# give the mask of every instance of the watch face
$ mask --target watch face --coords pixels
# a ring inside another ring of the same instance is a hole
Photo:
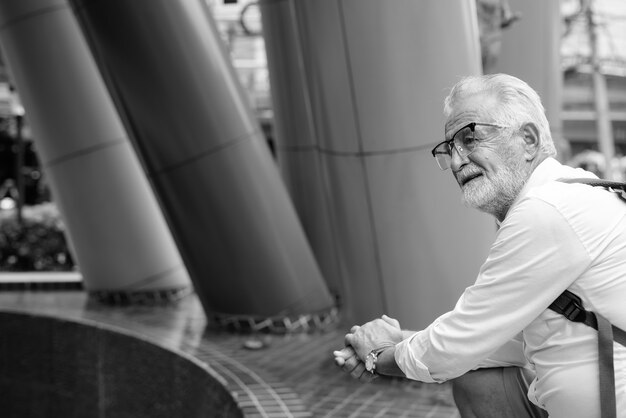
[[[366,358],[365,363],[365,367],[367,371],[372,372],[374,369],[375,363],[374,365],[374,360],[375,358],[373,354],[371,352]]]

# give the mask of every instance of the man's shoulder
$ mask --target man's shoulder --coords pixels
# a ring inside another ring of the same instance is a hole
[[[585,193],[591,191],[591,188],[578,188],[579,184],[569,184],[559,180],[582,178],[597,178],[594,174],[588,171],[562,164],[553,158],[545,158],[533,171],[521,195],[524,197],[539,198],[549,202],[562,199],[569,200],[576,197],[580,192]]]
[[[565,218],[569,222],[573,220],[580,222],[594,224],[598,222],[602,223],[602,219],[618,217],[622,218],[626,212],[626,203],[619,199],[615,193],[611,193],[604,188],[580,183],[567,183],[557,180],[544,183],[529,190],[525,197],[520,203],[521,212],[524,212],[524,217],[529,220],[537,216],[557,216]],[[545,207],[550,207],[549,212]]]
[[[570,191],[562,188],[562,186],[553,182],[549,182],[534,187],[528,190],[521,199],[518,200],[507,215],[503,224],[521,226],[529,230],[535,228],[541,229],[551,225],[555,226],[561,222],[558,221],[568,217],[563,214],[569,211],[563,209],[571,205],[575,207],[577,197]]]
[[[591,186],[586,184],[574,182],[573,184],[558,180],[549,181],[531,188],[527,193],[527,197],[539,199],[555,204],[561,202],[568,203],[580,201],[589,201],[589,199],[595,199],[604,197],[608,198],[609,196],[603,188]]]

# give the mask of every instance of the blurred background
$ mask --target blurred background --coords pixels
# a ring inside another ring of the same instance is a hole
[[[252,119],[232,123],[261,139],[289,194],[271,191],[259,178],[254,155],[232,162],[240,173],[249,166],[251,175],[213,184],[219,173],[197,172],[184,180],[159,180],[163,173],[194,157],[192,152],[176,161],[165,161],[168,151],[185,152],[193,146],[171,137],[197,128],[166,128],[164,112],[139,117],[147,102],[131,98],[143,95],[148,100],[172,103],[177,93],[160,96],[153,91],[181,87],[179,77],[203,77],[197,73],[174,72],[168,49],[177,47],[153,32],[153,43],[165,44],[164,51],[136,58],[137,67],[161,64],[173,76],[166,86],[146,83],[147,94],[122,86],[140,85],[140,77],[116,62],[104,24],[98,23],[99,2],[70,2],[76,17],[156,197],[196,290],[214,274],[218,283],[239,273],[231,266],[216,274],[192,266],[202,258],[187,247],[197,248],[203,239],[192,235],[193,226],[205,217],[216,221],[204,230],[217,237],[208,254],[217,248],[279,248],[250,259],[234,250],[230,264],[258,271],[268,259],[290,258],[285,268],[293,273],[266,273],[274,277],[286,274],[273,285],[244,271],[241,288],[220,288],[221,297],[250,288],[271,294],[308,275],[312,284],[299,284],[276,311],[228,296],[223,304],[200,294],[205,310],[219,314],[264,316],[326,310],[338,305],[356,320],[387,310],[423,325],[451,304],[461,288],[472,282],[474,272],[459,280],[465,271],[476,271],[492,234],[491,221],[480,218],[478,243],[459,270],[448,270],[446,250],[457,203],[441,200],[444,193],[454,194],[454,187],[446,180],[444,191],[433,192],[424,178],[440,174],[404,168],[407,164],[424,167],[420,159],[444,135],[439,119],[433,121],[432,133],[422,127],[440,111],[445,91],[464,73],[509,72],[526,80],[542,94],[562,162],[596,172],[599,176],[620,181],[626,178],[626,4],[620,0],[563,0],[544,3],[501,0],[462,1],[452,13],[393,1],[387,9],[374,3],[328,2],[317,8],[310,3],[205,0],[200,6],[214,30],[234,80],[219,74],[206,84],[239,84],[232,89],[246,102],[232,108],[248,108]],[[34,93],[25,91],[38,78],[54,84],[53,69],[26,70],[28,41],[37,44],[36,36],[20,41],[11,33],[16,7],[5,1],[0,86],[0,280],[24,282],[44,276],[10,275],[27,272],[64,272],[93,292],[142,290],[122,281],[109,287],[87,272],[94,257],[129,270],[132,263],[114,261],[106,249],[80,250],[103,240],[82,232],[101,222],[107,230],[126,215],[105,216],[130,195],[105,187],[109,172],[89,173],[90,163],[56,177],[56,187],[47,166],[56,167],[68,157],[49,151],[47,163],[42,162],[41,143],[58,150],[61,143],[46,138],[45,127],[71,126],[81,117],[77,103],[73,119],[62,120]],[[81,197],[79,186],[62,186],[84,174],[103,180],[83,187],[104,190],[92,204],[83,203],[94,196]],[[267,191],[268,200],[294,206],[298,220],[269,207],[270,215],[263,215],[264,200],[244,197]],[[440,295],[418,312],[401,296],[406,292]],[[74,60],[52,44],[36,52],[50,62]],[[258,217],[267,229],[234,220],[225,232],[219,226],[226,211],[236,218]],[[430,27],[431,35],[419,31],[427,17],[441,19],[436,25],[448,27],[448,34]],[[139,38],[139,18],[120,22],[121,31]],[[432,74],[464,62],[434,83],[437,95],[428,97]],[[294,223],[295,232],[285,239],[273,216]],[[188,113],[211,114],[218,104],[195,110],[187,110],[184,97],[173,105]],[[252,181],[237,204],[222,197]],[[388,126],[402,124],[421,113],[426,115],[412,126],[384,130]],[[398,152],[407,153],[407,162],[378,162]],[[285,253],[280,247],[284,243],[314,257]],[[193,135],[216,137],[228,129],[220,127]],[[344,113],[337,103],[351,99],[356,110]],[[68,232],[70,218],[82,218],[87,210],[91,215]],[[163,31],[184,23],[162,18]],[[151,129],[170,132],[170,142],[150,133]],[[437,203],[455,207],[436,217]],[[74,100],[67,86],[57,102]],[[356,151],[347,143],[352,135],[361,139]],[[248,232],[261,228],[257,244]],[[186,288],[185,277],[169,287]],[[319,302],[301,303],[303,293]],[[406,94],[393,77],[410,86]],[[33,114],[44,108],[49,120]],[[205,184],[221,191],[206,194]],[[209,208],[197,202],[205,195]],[[159,290],[169,286],[164,282],[152,287]],[[416,184],[403,184],[414,174]],[[333,31],[343,32],[342,37],[332,39]],[[469,214],[462,225],[475,223]],[[263,237],[279,236],[268,244]],[[368,135],[376,136],[368,149]],[[116,171],[115,164],[102,167]]]
[[[367,386],[336,370],[330,353],[342,345],[346,328],[384,314],[397,318],[405,329],[421,329],[453,307],[462,291],[473,283],[496,233],[494,218],[463,206],[456,181],[434,163],[430,150],[444,138],[443,99],[462,76],[504,72],[522,78],[541,95],[561,162],[591,170],[601,177],[624,182],[626,175],[626,1],[615,0],[0,0],[0,333],[0,408],[2,416],[283,416],[287,417],[386,416],[459,418],[449,386],[382,378]]]

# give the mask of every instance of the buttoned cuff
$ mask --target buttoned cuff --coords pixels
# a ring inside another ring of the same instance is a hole
[[[427,367],[422,363],[418,352],[418,348],[414,346],[419,342],[415,341],[415,340],[419,332],[404,340],[396,345],[395,350],[394,357],[397,364],[407,378],[428,383],[439,383],[433,379]]]

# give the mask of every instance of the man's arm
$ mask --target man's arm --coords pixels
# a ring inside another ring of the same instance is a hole
[[[394,356],[398,366],[409,378],[426,382],[441,382],[458,376],[475,367],[518,334],[525,327],[542,313],[554,299],[588,268],[591,261],[589,253],[571,226],[554,207],[540,199],[532,199],[519,204],[508,216],[506,224],[501,227],[487,260],[481,269],[476,283],[465,291],[454,310],[442,315],[424,330],[416,333],[409,338],[399,328],[394,331]],[[358,331],[346,337],[346,345],[354,347],[358,357],[363,360],[372,349],[378,348],[383,340],[376,338],[363,338]],[[389,331],[387,326],[379,323],[375,329]],[[374,326],[369,323],[362,328]],[[383,358],[392,354],[384,353]]]
[[[529,324],[545,311],[552,301],[589,267],[591,258],[586,248],[575,231],[561,213],[552,205],[544,200],[532,198],[521,201],[509,214],[499,230],[486,262],[482,266],[475,284],[467,288],[453,310],[441,316],[425,329],[396,346],[396,360],[408,378],[428,382],[441,382],[458,376],[475,367],[516,336]]]

